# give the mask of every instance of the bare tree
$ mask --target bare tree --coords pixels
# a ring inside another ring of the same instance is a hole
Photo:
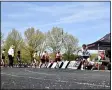
[[[41,31],[37,30],[36,30],[33,28],[29,28],[25,31],[24,36],[25,34],[25,40],[26,46],[25,44],[25,49],[30,53],[31,61],[33,60],[33,55],[34,51],[38,50],[39,46],[41,45],[43,41],[44,35]]]
[[[43,33],[44,37],[41,39],[41,43],[37,48],[39,56],[40,59],[40,57],[43,51],[44,52],[47,48],[46,37],[47,39],[46,33]]]
[[[61,50],[63,45],[62,44],[62,40],[63,34],[62,36],[63,30],[62,28],[54,27],[53,27],[51,31],[48,31],[47,36],[47,41],[46,39],[47,45],[49,49],[50,50],[54,53],[59,50]]]
[[[14,45],[15,49],[14,47],[14,53],[16,57],[16,54],[17,50],[21,49],[21,48],[23,41],[21,34],[16,30],[14,29],[12,29],[11,33],[10,31],[7,37],[5,42],[4,47],[6,50],[7,52],[11,45]]]
[[[64,42],[63,42],[66,55],[67,53],[68,59],[69,61],[69,56],[75,52],[78,48],[78,39],[72,35],[65,33],[63,38]]]

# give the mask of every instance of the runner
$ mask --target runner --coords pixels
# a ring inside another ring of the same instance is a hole
[[[37,65],[37,52],[36,50],[33,56],[33,67],[34,65],[36,69]]]
[[[60,51],[59,51],[56,53],[55,62],[61,61],[62,55],[61,56]]]
[[[45,62],[46,68],[49,62],[49,55],[47,51],[45,54]]]
[[[2,55],[1,65],[5,67],[5,49],[3,49],[2,53],[1,57]]]
[[[48,52],[44,51],[41,57],[41,61],[39,67],[41,68],[42,65],[45,64],[46,58],[46,53]]]
[[[87,47],[84,43],[82,46],[82,58],[83,56],[82,65],[82,70],[84,68],[85,69],[88,64],[89,60],[88,62],[90,55],[90,54],[87,49]]]
[[[57,61],[57,66],[59,69],[59,62],[61,61],[62,57],[61,53],[60,52],[59,50],[56,54],[55,61],[56,63]]]

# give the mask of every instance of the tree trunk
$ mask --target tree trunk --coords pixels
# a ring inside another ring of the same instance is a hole
[[[41,52],[39,52],[39,62],[41,58]]]
[[[30,51],[31,61],[32,63],[33,59],[33,51]]]
[[[69,53],[68,55],[68,62],[69,60]]]
[[[69,51],[67,55],[68,57],[68,62],[70,59],[70,55]]]

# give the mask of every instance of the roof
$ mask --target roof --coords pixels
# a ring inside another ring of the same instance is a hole
[[[110,36],[111,38],[111,33],[110,33],[108,34],[107,34],[103,37],[97,41],[93,43],[87,45],[88,47],[88,49],[93,50],[98,50],[98,45],[99,47],[99,49],[103,50],[112,48],[111,47],[111,43]]]

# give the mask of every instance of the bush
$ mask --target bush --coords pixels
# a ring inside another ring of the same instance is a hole
[[[95,59],[98,55],[99,54],[91,54],[91,58],[90,56],[91,60]]]
[[[69,55],[65,53],[63,55],[63,60],[69,60],[67,61],[77,60],[75,59],[79,56],[77,55],[71,54]]]

